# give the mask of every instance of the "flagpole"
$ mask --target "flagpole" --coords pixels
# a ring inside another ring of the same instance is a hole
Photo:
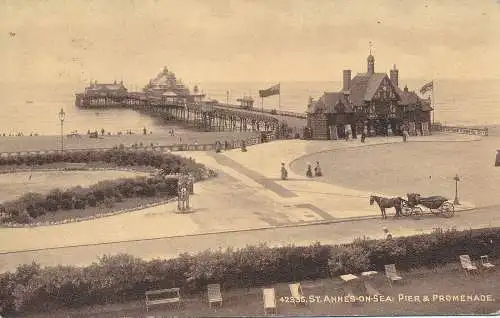
[[[432,97],[431,95],[432,101],[432,109],[433,107],[432,114],[432,124],[434,125],[435,122],[434,121],[435,106],[434,95],[434,80],[432,80]]]
[[[278,105],[280,114],[281,116],[281,101],[280,103],[281,97],[280,99],[281,95],[281,92],[280,83],[277,85],[279,85],[279,89],[278,100]]]

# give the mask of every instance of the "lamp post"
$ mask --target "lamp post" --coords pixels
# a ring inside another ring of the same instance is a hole
[[[226,106],[229,106],[229,90],[227,90],[226,93]]]
[[[59,119],[61,123],[61,152],[63,152],[64,148],[63,130],[63,124],[65,117],[66,113],[64,111],[62,107],[61,109],[58,115],[59,115]]]
[[[458,198],[458,183],[460,180],[459,176],[458,175],[457,173],[455,177],[454,176],[455,184],[455,194],[454,205],[460,205]]]

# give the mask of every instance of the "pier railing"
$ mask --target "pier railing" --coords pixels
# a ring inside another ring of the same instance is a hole
[[[437,123],[432,125],[432,130],[434,131],[447,132],[463,134],[472,135],[484,136],[488,136],[488,129],[487,127],[481,128],[473,128],[454,126],[446,126],[439,123]]]
[[[253,112],[269,114],[289,117],[293,117],[305,119],[308,117],[305,113],[301,113],[288,111],[284,111],[273,109],[264,109],[256,107],[248,108],[242,108],[242,107],[238,105],[224,104],[220,103],[216,106],[235,109],[242,109]]]

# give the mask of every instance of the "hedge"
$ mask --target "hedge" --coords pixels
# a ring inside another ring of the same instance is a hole
[[[423,267],[434,267],[457,261],[458,255],[469,254],[473,259],[488,253],[492,259],[500,252],[500,227],[487,229],[460,231],[436,231],[430,234],[384,240],[359,239],[348,245],[322,245],[318,243],[304,247],[292,246],[273,248],[265,246],[249,246],[245,248],[203,252],[195,255],[182,254],[176,259],[144,261],[129,255],[104,256],[95,263],[85,268],[66,266],[42,268],[35,263],[18,267],[14,273],[8,272],[0,275],[0,306],[5,314],[47,311],[62,308],[77,308],[81,306],[122,302],[142,299],[146,290],[162,288],[181,287],[184,294],[197,293],[205,289],[207,283],[218,282],[225,288],[259,286],[282,282],[299,281],[307,279],[316,279],[369,270],[384,271],[384,264],[393,263],[401,270]]]
[[[165,153],[149,151],[135,151],[127,150],[116,147],[113,149],[102,151],[88,150],[57,153],[31,154],[20,156],[0,157],[0,166],[24,165],[35,166],[60,162],[75,163],[83,163],[98,162],[111,163],[120,166],[150,166],[164,171],[171,174],[178,173],[191,173],[196,180],[201,180],[207,172],[203,165],[196,163],[193,159],[189,159],[169,153]]]
[[[137,177],[100,182],[87,188],[83,188],[79,186],[63,191],[59,189],[53,189],[46,194],[32,193],[27,193],[15,200],[0,204],[0,223],[12,222],[17,223],[31,223],[36,218],[48,212],[55,212],[60,210],[83,209],[103,204],[110,207],[116,202],[121,202],[124,198],[137,197],[151,197],[159,195],[173,197],[177,195],[177,179],[158,177],[149,178],[143,177]],[[41,154],[13,157],[0,157],[0,165],[25,164],[30,165],[47,164],[57,162],[70,162],[75,163],[102,162],[111,163],[121,166],[150,166],[161,169],[163,175],[179,173],[190,173],[198,181],[213,175],[213,172],[193,160],[170,154],[166,154],[143,151],[127,151],[118,148],[102,152],[90,151],[83,151],[67,153]]]
[[[136,197],[149,197],[162,196],[166,198],[171,198],[177,196],[177,189],[178,179],[157,177],[151,178],[141,177],[102,181],[87,188],[83,188],[79,186],[65,190],[55,189],[44,195],[37,193],[27,193],[15,200],[6,202],[0,204],[0,223],[18,223],[25,224],[32,223],[38,217],[50,212],[56,212],[61,210],[84,209],[88,207],[95,207],[101,205],[108,207],[112,207],[115,202],[120,202],[127,198]]]

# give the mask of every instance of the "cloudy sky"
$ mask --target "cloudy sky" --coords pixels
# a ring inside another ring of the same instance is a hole
[[[395,62],[404,78],[500,78],[500,4],[499,0],[451,1],[377,0],[302,0],[218,0],[194,1],[104,0],[100,1],[58,0],[0,0],[0,81],[45,82],[87,82],[93,78],[101,81],[124,80],[128,82],[144,83],[166,65],[187,82],[226,81],[287,81],[296,80],[339,81],[343,68],[351,68],[354,73],[365,71],[369,40],[374,42],[373,50],[376,60],[376,71],[387,71]]]

